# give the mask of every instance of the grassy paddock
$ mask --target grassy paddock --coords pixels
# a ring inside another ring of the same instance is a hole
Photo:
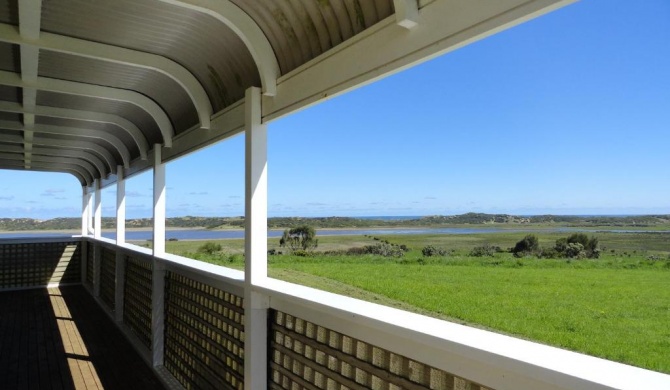
[[[411,249],[401,258],[387,258],[379,256],[270,256],[270,273],[274,277],[458,322],[486,328],[528,339],[670,374],[670,259],[670,235],[650,233],[597,233],[604,254],[597,260],[553,260],[529,258],[517,259],[508,253],[499,253],[492,257],[475,258],[468,255],[473,246],[488,244],[509,248],[527,233],[506,232],[491,234],[463,235],[387,235],[378,239],[406,245]],[[243,240],[221,240],[222,251],[211,255],[195,254],[203,242],[168,242],[169,252],[199,257],[204,260],[237,268],[243,267]],[[332,250],[367,245],[377,242],[372,237],[354,236],[319,237],[319,250]],[[427,245],[434,245],[449,251],[449,256],[425,258],[420,249]],[[552,246],[557,238],[566,237],[568,233],[538,233],[542,246]],[[269,241],[270,247],[279,249],[275,238]]]

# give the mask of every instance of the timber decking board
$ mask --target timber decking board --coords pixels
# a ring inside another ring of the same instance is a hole
[[[164,389],[157,378],[114,324],[82,286],[70,286],[50,289],[35,289],[0,293],[0,389],[56,389],[60,390],[81,389]]]

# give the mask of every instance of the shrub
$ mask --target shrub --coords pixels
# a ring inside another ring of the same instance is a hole
[[[304,225],[285,230],[281,239],[280,240],[280,247],[288,247],[293,253],[299,250],[306,251],[310,251],[314,249],[318,246],[318,240],[315,239],[316,235],[315,229],[312,227],[307,225]]]
[[[431,245],[430,245],[423,248],[422,251],[423,256],[429,257],[434,256],[443,256],[447,255],[447,251],[439,248],[437,248]]]
[[[197,252],[200,253],[210,254],[210,255],[221,251],[222,248],[220,244],[218,244],[211,242],[206,242],[198,248]]]
[[[539,257],[541,258],[550,259],[554,259],[561,258],[562,254],[558,252],[555,248],[543,248],[540,252]]]
[[[386,257],[400,257],[404,256],[404,251],[398,246],[386,243],[380,243],[378,244],[364,247],[367,253],[371,254],[380,255]]]
[[[569,243],[566,248],[564,253],[563,253],[565,257],[572,258],[582,258],[586,257],[586,253],[584,249],[584,246],[580,243]]]
[[[538,253],[540,249],[539,246],[539,241],[537,236],[531,234],[524,237],[521,241],[517,242],[515,246],[512,251],[515,257],[522,257]]]
[[[478,246],[474,248],[473,249],[470,253],[470,256],[479,257],[486,257],[484,256],[492,257],[494,256],[496,252],[500,252],[501,248],[497,246],[495,246],[488,244],[483,244],[485,245]]]
[[[573,258],[599,258],[600,254],[600,250],[598,246],[599,241],[597,237],[592,237],[589,239],[585,233],[574,233],[568,237],[559,239],[556,242],[555,249],[562,257]]]

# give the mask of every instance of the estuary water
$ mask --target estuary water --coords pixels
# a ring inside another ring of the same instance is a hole
[[[317,229],[317,236],[334,235],[388,235],[427,234],[477,234],[507,232],[586,232],[595,233],[604,231],[618,233],[670,233],[670,231],[617,230],[599,230],[563,227],[563,228],[531,229],[479,228],[397,228],[375,229]],[[244,238],[244,230],[218,230],[196,229],[187,229],[183,230],[167,230],[166,239],[181,240],[202,240],[235,239]],[[0,239],[50,237],[68,237],[72,234],[60,232],[45,232],[0,232]],[[126,232],[126,241],[145,241],[152,239],[152,232],[147,230],[132,230]],[[283,230],[269,230],[268,237],[281,237]],[[111,239],[116,239],[116,233],[112,231],[105,231],[101,236]]]

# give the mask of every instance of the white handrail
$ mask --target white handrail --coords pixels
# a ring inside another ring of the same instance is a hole
[[[660,373],[520,339],[454,323],[278,280],[270,279],[258,290],[270,296],[270,307],[399,354],[469,380],[501,390],[508,389],[670,389],[670,375]]]

